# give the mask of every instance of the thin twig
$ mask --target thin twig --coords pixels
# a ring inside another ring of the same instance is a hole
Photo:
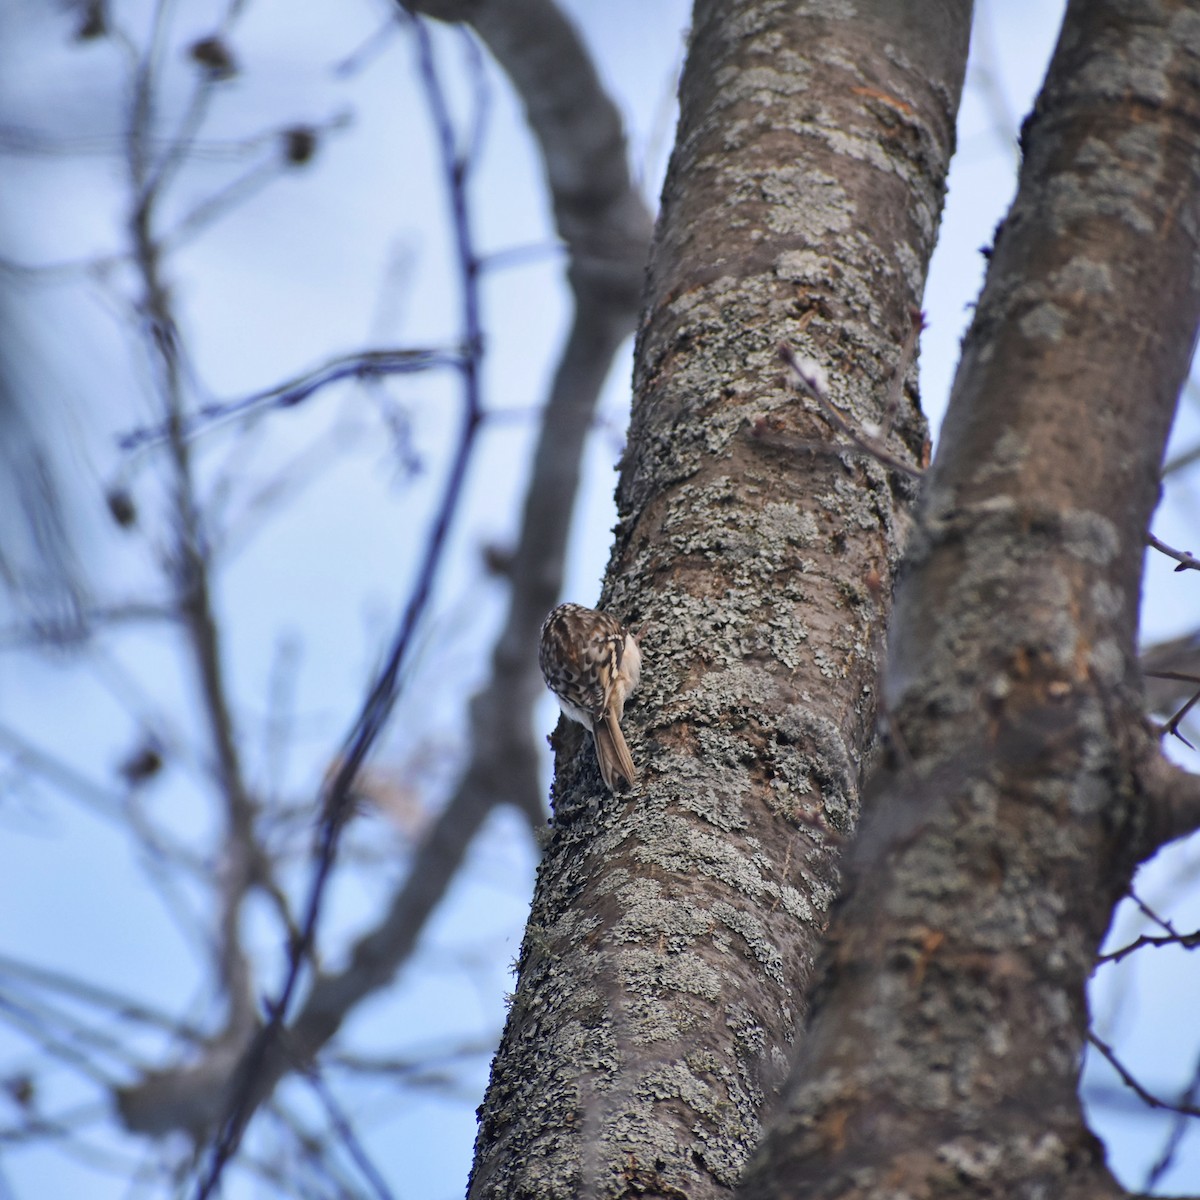
[[[1165,477],[1183,470],[1200,460],[1200,445],[1194,446],[1170,459],[1164,464],[1161,474]]]
[[[361,1143],[347,1115],[318,1071],[310,1070],[304,1076],[324,1108],[332,1126],[353,1162],[367,1181],[378,1200],[394,1200],[393,1193]]]
[[[282,144],[286,149],[288,138],[299,131],[312,140],[314,150],[319,137],[350,127],[350,118],[345,114],[339,114],[319,124],[278,129],[263,138],[270,155],[200,201],[179,219],[162,238],[163,249],[168,252],[175,251],[227,213],[242,207],[247,199],[311,158],[312,148],[302,160],[294,160],[280,150]]]
[[[219,930],[214,949],[221,987],[229,1005],[223,1038],[244,1039],[256,1022],[251,963],[242,939],[241,923],[244,901],[257,880],[269,875],[255,838],[256,807],[243,775],[224,669],[220,632],[213,603],[209,544],[196,492],[190,446],[185,430],[186,396],[191,376],[163,268],[164,247],[157,231],[157,212],[164,188],[184,160],[207,106],[212,77],[201,76],[177,135],[155,167],[150,161],[146,144],[153,129],[157,62],[165,42],[170,0],[161,0],[156,12],[150,50],[139,64],[127,141],[127,167],[134,198],[129,227],[133,261],[141,286],[137,309],[157,378],[171,477],[174,535],[168,561],[196,675],[213,759],[213,771],[225,818],[218,876]]]
[[[117,1074],[103,1071],[91,1056],[78,1049],[57,1032],[47,1027],[46,1015],[41,1009],[22,1004],[0,993],[0,1012],[4,1012],[6,1023],[21,1031],[32,1041],[36,1043],[44,1054],[65,1064],[106,1091],[111,1090],[117,1083]]]
[[[1152,534],[1148,532],[1146,536],[1147,543],[1153,548],[1176,561],[1179,565],[1175,568],[1176,572],[1190,569],[1195,570],[1200,570],[1200,560],[1188,552],[1178,550],[1165,543]]]
[[[1125,1085],[1129,1088],[1150,1108],[1161,1109],[1189,1116],[1200,1116],[1200,1108],[1190,1104],[1169,1102],[1161,1099],[1150,1092],[1127,1070],[1117,1057],[1113,1049],[1093,1032],[1088,1032],[1088,1040],[1105,1058],[1119,1075]]]
[[[48,968],[34,966],[0,954],[0,978],[7,977],[31,990],[37,988],[54,992],[78,1003],[84,1003],[106,1009],[118,1020],[132,1022],[167,1031],[196,1046],[205,1038],[202,1031],[151,1007],[143,1001]]]
[[[1161,936],[1149,935],[1142,935],[1130,943],[1115,951],[1097,956],[1097,963],[1116,963],[1138,950],[1149,947],[1159,948],[1169,946],[1176,946],[1189,950],[1200,946],[1200,930],[1186,934],[1174,934]]]
[[[1145,1187],[1146,1192],[1153,1193],[1161,1179],[1173,1165],[1177,1151],[1188,1128],[1188,1117],[1197,1114],[1177,1111],[1170,1131],[1164,1143],[1162,1151],[1147,1173]],[[1181,1107],[1193,1107],[1200,1089],[1200,1056],[1195,1063],[1189,1084],[1183,1095]]]
[[[1129,894],[1131,899],[1142,913],[1149,919],[1172,936],[1179,936],[1178,932],[1169,920],[1162,917],[1137,895],[1131,888]]]
[[[376,379],[399,374],[411,374],[434,369],[448,368],[461,371],[468,356],[465,351],[405,348],[373,350],[337,357],[288,381],[234,400],[201,405],[183,424],[183,432],[188,438],[219,423],[247,415],[262,407],[286,408],[301,404],[323,388],[346,379]],[[169,437],[168,426],[161,424],[131,431],[119,439],[119,448],[128,451],[163,442]]]
[[[345,1050],[330,1053],[325,1061],[328,1068],[363,1076],[381,1076],[392,1077],[421,1085],[421,1075],[432,1070],[434,1064],[442,1063],[448,1066],[492,1055],[501,1035],[498,1028],[495,1032],[452,1048],[429,1045],[415,1048],[409,1054],[399,1058],[387,1058],[377,1055],[368,1056]]]
[[[885,443],[891,431],[894,421],[902,403],[904,382],[915,357],[919,336],[926,326],[924,315],[918,307],[911,310],[909,330],[905,337],[890,385],[883,415],[879,429],[874,439],[879,444]]]
[[[1195,749],[1194,745],[1179,732],[1179,725],[1200,698],[1200,690],[1196,690],[1185,703],[1165,724],[1160,727],[1160,736],[1173,735],[1190,749]]]
[[[790,378],[797,389],[815,399],[829,423],[860,450],[887,466],[914,478],[921,478],[924,471],[893,454],[876,439],[854,429],[829,400],[823,370],[812,361],[799,359],[789,345],[781,342],[778,347],[779,356],[790,369]]]

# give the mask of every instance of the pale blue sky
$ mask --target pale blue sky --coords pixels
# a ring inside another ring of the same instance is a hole
[[[392,35],[348,77],[332,69],[373,38],[389,11],[383,0],[253,0],[231,39],[243,71],[220,91],[200,139],[205,154],[181,176],[173,201],[179,214],[247,165],[220,147],[276,124],[352,119],[323,143],[311,168],[281,178],[171,258],[168,269],[200,375],[214,398],[232,398],[364,346],[447,344],[458,334],[440,185],[408,40]],[[233,691],[244,720],[247,765],[256,784],[274,779],[293,802],[315,793],[400,605],[446,457],[457,399],[452,378],[418,377],[386,387],[407,418],[422,473],[404,475],[374,398],[349,385],[267,420],[245,439],[226,429],[202,438],[197,461],[209,487],[227,472],[232,488],[231,552],[219,588]],[[147,723],[172,740],[168,772],[143,798],[152,817],[188,845],[204,846],[213,828],[190,732],[193,682],[171,629],[124,627],[88,654],[5,654],[0,673],[0,750],[37,746],[92,782],[91,802],[70,801],[51,781],[4,794],[0,817],[0,953],[78,974],[202,1021],[216,1017],[190,937],[148,890],[119,825],[128,800],[113,769]],[[412,676],[379,760],[399,772],[421,763],[436,793],[461,748],[463,702],[482,673],[503,595],[481,572],[479,549],[512,536],[534,422],[568,317],[559,257],[551,251],[486,279],[486,404],[514,415],[486,431]],[[1,139],[0,255],[30,264],[69,262],[119,249],[126,193],[119,158],[123,113],[121,61],[110,43],[69,44],[70,18],[41,0],[15,0],[0,20],[0,131],[34,131],[71,155],[16,152]],[[128,280],[119,268],[100,285],[77,273],[17,290],[28,392],[66,484],[80,561],[95,597],[118,601],[157,593],[154,471],[139,467],[131,479],[149,528],[133,538],[112,526],[99,499],[123,466],[113,437],[148,419],[144,360],[119,334]],[[921,362],[923,399],[933,420],[940,415],[992,232],[1010,197],[1017,154],[1000,112],[1025,113],[1049,55],[1061,6],[1040,0],[981,5],[989,34],[976,42],[943,230],[929,288]],[[421,958],[351,1023],[350,1043],[402,1051],[498,1031],[534,862],[521,822],[501,813],[474,847],[469,868],[427,934]],[[689,7],[679,0],[567,2],[626,117],[633,159],[653,200],[669,149],[673,90]],[[447,1093],[397,1093],[382,1083],[343,1091],[373,1157],[400,1197],[436,1200],[462,1193],[488,1060],[479,1056]],[[1194,960],[1166,951],[1140,958],[1097,1002],[1104,1023],[1150,1086],[1179,1087],[1196,1052]],[[482,250],[550,243],[552,238],[536,155],[504,79],[491,71],[492,113],[471,211]],[[615,464],[628,403],[629,351],[610,377],[578,507],[567,595],[593,602],[608,552]],[[0,1199],[87,1195],[98,1200],[141,1194],[49,1147],[0,1153]],[[167,129],[191,79],[183,48],[211,30],[216,2],[177,0],[163,109]],[[269,693],[284,643],[298,648],[290,756],[282,769],[268,754]],[[364,874],[339,881],[330,907],[331,955],[376,912],[384,880]],[[1147,627],[1151,637],[1194,625],[1187,580],[1152,562]],[[1185,844],[1144,883],[1185,929],[1200,926],[1196,887],[1185,904],[1178,881],[1196,874],[1198,850]],[[1129,1118],[1106,1132],[1125,1182],[1134,1185],[1161,1145],[1163,1124]],[[296,456],[304,485],[262,519],[254,494]],[[46,1083],[48,1112],[94,1097],[61,1071]],[[1161,536],[1186,545],[1192,510],[1186,493],[1163,512]],[[279,962],[278,929],[263,911],[247,920],[265,964]],[[88,1141],[136,1161],[146,1151],[97,1123]],[[362,848],[401,849],[385,818],[369,816]],[[0,1077],[28,1060],[28,1051],[0,1026]],[[1195,1137],[1170,1184],[1196,1187],[1200,1158]],[[445,31],[437,39],[448,77],[458,79],[459,39]],[[116,0],[115,11],[144,29],[149,0]],[[204,914],[195,885],[183,885],[179,908]],[[301,1110],[312,1102],[294,1085],[284,1095]],[[258,1184],[229,1194],[270,1195]]]

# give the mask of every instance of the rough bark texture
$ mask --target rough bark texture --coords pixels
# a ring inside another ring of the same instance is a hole
[[[1190,362],[1200,301],[1200,8],[1167,0],[1074,0],[1024,143],[1025,159],[1017,200],[997,236],[986,286],[969,334],[896,604],[887,694],[903,744],[867,791],[862,824],[788,1100],[745,1184],[747,1197],[1099,1197],[1121,1194],[1081,1113],[1076,1091],[1087,1023],[1085,987],[1099,942],[1136,863],[1155,849],[1154,798],[1143,791],[1158,753],[1142,721],[1135,643],[1144,534],[1158,495],[1159,466],[1176,399]]]
[[[759,1136],[761,1118],[785,1075],[813,960],[837,884],[836,849],[856,820],[861,761],[872,736],[877,660],[911,484],[841,443],[815,409],[782,386],[775,346],[784,338],[828,368],[834,398],[854,422],[879,418],[921,290],[939,216],[967,45],[969,3],[948,1],[913,7],[882,0],[850,6],[772,0],[702,1],[696,9],[677,144],[665,191],[636,366],[635,414],[618,494],[621,519],[604,605],[643,633],[644,679],[624,722],[641,778],[632,795],[612,797],[603,790],[588,739],[560,740],[554,823],[521,956],[519,986],[482,1110],[472,1197],[715,1196],[730,1191]],[[923,453],[924,425],[910,391],[903,400],[890,449],[915,461]]]

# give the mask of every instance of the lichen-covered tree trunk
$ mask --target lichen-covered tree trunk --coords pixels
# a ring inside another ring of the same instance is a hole
[[[882,419],[921,294],[938,223],[969,34],[968,0],[867,0],[853,6],[756,0],[699,0],[681,95],[681,123],[664,196],[636,365],[634,416],[618,492],[621,520],[603,605],[642,633],[643,683],[624,721],[640,775],[634,792],[613,797],[603,790],[590,743],[562,739],[554,792],[555,817],[519,962],[519,984],[482,1112],[471,1196],[481,1198],[726,1194],[734,1187],[785,1074],[805,1006],[805,989],[837,885],[837,857],[856,820],[861,775],[874,728],[876,681],[892,584],[914,488],[910,479],[855,449],[782,380],[776,346],[785,340],[826,368],[833,399],[853,426]],[[918,463],[926,433],[909,381],[890,431],[891,454]]]
[[[1026,130],[1019,196],[998,234],[985,287],[963,355],[897,598],[887,692],[899,745],[866,793],[863,816],[789,1097],[741,1193],[757,1200],[802,1197],[1102,1197],[1120,1194],[1082,1117],[1076,1088],[1087,1027],[1085,984],[1112,910],[1136,865],[1170,835],[1196,826],[1196,789],[1166,767],[1142,719],[1135,647],[1143,548],[1171,415],[1192,354],[1200,297],[1200,7],[1167,0],[1072,0],[1044,89]]]

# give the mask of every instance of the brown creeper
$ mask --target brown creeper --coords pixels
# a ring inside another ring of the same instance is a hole
[[[627,700],[639,683],[642,655],[635,637],[611,615],[570,602],[554,608],[543,623],[540,639],[539,662],[544,679],[567,717],[585,726],[592,733],[601,774],[609,791],[625,790],[635,783],[636,771],[619,723]]]

